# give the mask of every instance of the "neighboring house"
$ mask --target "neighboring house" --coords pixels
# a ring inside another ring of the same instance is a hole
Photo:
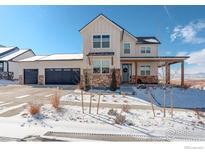
[[[110,86],[112,73],[112,70],[115,69],[118,87],[122,83],[158,83],[158,68],[164,66],[166,69],[166,83],[170,83],[170,64],[181,63],[181,84],[184,85],[184,60],[190,57],[185,56],[158,56],[158,48],[161,42],[155,37],[141,37],[135,36],[102,14],[100,14],[81,29],[80,32],[83,37],[83,57],[76,60],[72,60],[73,55],[67,54],[65,60],[63,57],[59,58],[53,55],[53,60],[50,56],[30,62],[29,59],[20,62],[21,70],[20,79],[21,83],[26,83],[25,80],[26,69],[34,69],[34,67],[32,66],[28,68],[29,64],[27,63],[34,63],[32,65],[36,62],[35,68],[38,72],[38,83],[41,84],[64,83],[65,78],[73,78],[73,73],[67,73],[66,77],[62,77],[63,68],[67,68],[69,70],[73,68],[79,68],[80,72],[80,82],[83,87],[86,74],[89,78],[92,85],[97,87],[102,86]],[[46,82],[49,75],[51,77],[51,81],[59,81],[57,82]],[[54,68],[59,68],[59,70],[54,70]],[[49,69],[53,71],[48,73]],[[57,72],[61,72],[57,76]]]
[[[30,49],[20,49],[17,47],[7,47],[1,46],[0,49],[0,79],[18,79],[19,76],[18,71],[19,70],[17,61],[20,60],[30,57],[31,57],[35,55],[33,51]]]

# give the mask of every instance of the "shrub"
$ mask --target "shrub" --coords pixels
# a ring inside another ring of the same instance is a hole
[[[187,89],[191,88],[192,85],[187,83],[185,83],[182,87],[182,88]]]
[[[87,71],[85,74],[85,87],[84,88],[86,91],[90,89],[90,80],[89,79]]]
[[[116,116],[115,123],[118,124],[122,125],[124,122],[125,124],[126,118],[125,116],[121,114],[117,114]]]
[[[29,104],[29,113],[33,116],[40,113],[40,111],[41,105],[33,103]]]
[[[110,87],[111,92],[112,91],[116,91],[117,87],[116,73],[114,72],[116,72],[115,69],[113,69],[112,74],[112,79]]]
[[[117,110],[111,109],[108,111],[108,115],[116,116],[117,114]]]
[[[60,105],[60,99],[59,92],[58,88],[57,88],[54,95],[51,97],[51,102],[52,106],[56,109],[58,109]]]
[[[129,113],[130,106],[127,104],[123,104],[122,107],[122,111],[127,113],[128,111]]]

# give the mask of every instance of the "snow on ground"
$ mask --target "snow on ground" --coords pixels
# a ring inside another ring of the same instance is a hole
[[[13,84],[17,84],[18,81],[14,81],[8,80],[0,79],[0,86],[10,85]]]
[[[143,105],[145,106],[150,105],[145,101],[136,97],[129,96],[127,95],[125,96],[118,93],[107,93],[107,91],[106,90],[106,94],[102,94],[100,98],[101,103],[116,104],[126,104],[124,103],[131,104]],[[77,93],[72,93],[61,97],[61,101],[82,102],[81,101],[81,94],[76,92]],[[98,103],[99,96],[98,93],[103,91],[97,91],[96,89],[95,93],[92,91],[92,103]],[[88,93],[87,93],[83,95],[83,98],[84,102],[90,102],[90,97],[91,95]]]
[[[181,108],[193,108],[191,109],[198,108],[205,108],[205,91],[197,89],[189,88],[188,89],[180,88],[172,87],[174,88],[167,88],[166,93],[166,106],[169,107],[170,107],[170,93],[172,93],[174,105],[174,107]],[[155,104],[158,105],[158,104],[162,106],[163,105],[164,91],[163,87],[157,86],[153,86],[155,87],[149,87],[151,93],[154,97],[156,99]],[[137,95],[133,96],[149,102],[150,101],[147,89],[138,88],[133,86],[133,89]]]
[[[193,111],[186,110],[186,111],[174,111],[174,117],[172,118],[167,110],[167,117],[163,118],[163,112],[159,110],[156,111],[156,117],[154,118],[151,110],[131,110],[127,113],[125,112],[121,112],[121,108],[116,111],[121,114],[126,116],[126,122],[122,125],[115,124],[115,116],[108,115],[109,108],[101,108],[99,111],[99,115],[96,114],[96,108],[92,108],[92,114],[88,114],[88,108],[85,108],[85,114],[82,114],[81,107],[77,107],[66,105],[62,106],[59,110],[54,109],[51,105],[47,104],[42,106],[41,113],[40,115],[33,117],[29,115],[26,109],[18,115],[11,117],[4,118],[0,118],[0,136],[8,137],[21,138],[25,137],[29,135],[42,135],[48,131],[64,132],[89,133],[112,134],[120,134],[139,135],[143,135],[151,137],[154,136],[163,136],[171,138],[177,137],[190,138],[200,139],[205,140],[205,114],[199,120]]]
[[[144,105],[150,105],[150,100],[149,93],[150,91],[153,96],[155,100],[155,102],[154,100],[155,105],[162,106],[163,104],[164,94],[164,90],[162,86],[156,86],[149,86],[149,90],[145,88],[140,88],[136,86],[133,86],[123,87],[123,92],[130,94],[125,96],[124,96],[119,93],[121,92],[114,92],[116,93],[111,92],[108,90],[103,91],[101,90],[92,90],[94,97],[92,98],[92,102],[97,103],[98,101],[98,93],[102,93],[101,100],[102,103],[117,104],[123,104],[127,103],[131,105],[131,104]],[[198,108],[205,109],[205,91],[203,90],[191,88],[186,89],[182,88],[174,87],[173,88],[167,87],[166,94],[166,107],[170,107],[171,97],[171,93],[172,95],[173,100],[174,104],[174,107],[179,108],[184,108],[193,109]],[[63,101],[81,102],[81,95],[79,90],[72,93],[64,96],[60,99]],[[90,94],[86,93],[83,98],[85,102],[89,102],[90,100]]]

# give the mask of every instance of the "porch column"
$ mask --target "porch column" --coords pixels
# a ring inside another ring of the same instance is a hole
[[[181,64],[181,86],[184,86],[184,61],[182,61]]]
[[[167,61],[165,66],[166,68],[166,84],[170,84],[170,65]]]
[[[135,60],[135,83],[137,83],[137,62]]]

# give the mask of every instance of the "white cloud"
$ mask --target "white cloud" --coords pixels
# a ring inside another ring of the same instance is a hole
[[[185,56],[189,53],[188,52],[182,51],[180,52],[178,52],[176,56]]]
[[[188,66],[185,71],[188,74],[204,73],[205,73],[205,48],[198,51],[192,52],[187,56],[190,56],[190,58],[185,61],[189,64],[186,66]]]
[[[205,48],[199,51],[193,52],[187,56],[191,56],[190,57],[187,61],[188,64],[190,64],[203,65],[204,67],[204,73],[205,71]]]
[[[177,56],[190,56],[190,58],[189,58],[184,62],[186,62],[185,69],[185,74],[190,74],[205,73],[205,48],[202,49],[198,51],[193,51],[189,53],[187,52],[182,51],[177,53]],[[174,70],[177,75],[180,75],[180,71],[181,69],[179,64],[174,65],[177,67],[172,68],[173,72]]]
[[[198,33],[204,30],[205,30],[205,20],[198,20],[196,21],[190,22],[188,25],[184,26],[179,25],[174,28],[172,33],[170,37],[171,39],[171,41],[175,41],[177,39],[182,39],[183,42],[196,44],[205,43],[205,37],[202,37],[198,36]]]

